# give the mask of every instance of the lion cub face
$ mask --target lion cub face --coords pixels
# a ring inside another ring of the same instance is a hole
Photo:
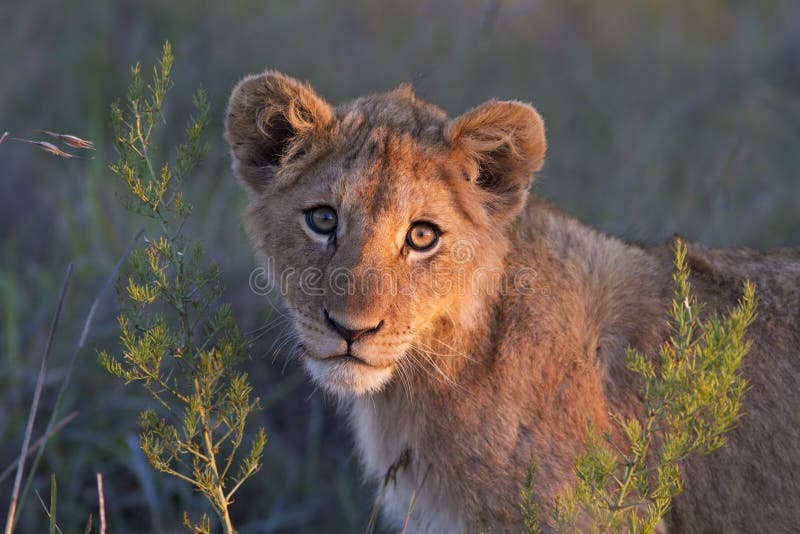
[[[228,110],[226,134],[233,155],[235,172],[254,195],[245,217],[248,232],[264,262],[271,283],[281,291],[293,321],[301,354],[312,377],[326,389],[342,395],[377,392],[416,357],[441,358],[429,337],[446,323],[480,320],[482,297],[497,280],[508,243],[507,231],[523,205],[533,172],[541,168],[545,147],[542,121],[532,107],[514,102],[490,102],[452,121],[438,108],[418,100],[408,88],[362,98],[334,109],[302,83],[271,71],[244,79],[233,91]]]

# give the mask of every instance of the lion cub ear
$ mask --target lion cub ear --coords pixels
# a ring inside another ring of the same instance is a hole
[[[334,111],[326,101],[317,95],[309,85],[275,71],[267,71],[261,74],[245,77],[234,89],[228,103],[225,136],[231,150],[235,174],[255,192],[260,192],[274,176],[280,167],[304,153],[315,140],[325,136],[334,119]]]
[[[484,204],[489,212],[507,219],[517,215],[524,205],[529,187],[533,179],[533,174],[542,168],[546,150],[546,143],[543,120],[533,106],[515,101],[490,101],[452,120],[444,133],[451,148],[464,162],[467,179],[486,193]]]

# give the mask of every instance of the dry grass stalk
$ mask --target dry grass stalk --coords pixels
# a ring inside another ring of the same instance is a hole
[[[62,134],[45,130],[37,130],[37,131],[58,139],[64,143],[75,148],[91,150],[95,149],[93,141],[85,140],[74,135]]]
[[[21,138],[11,137],[10,140],[23,142],[27,143],[32,144],[43,150],[58,156],[69,158],[88,159],[69,153],[65,152],[60,149],[56,146],[51,143],[42,141],[37,141]]]
[[[100,530],[100,534],[106,534],[106,523],[105,506],[105,502],[103,486],[102,474],[98,472],[97,475],[97,484],[99,503]]]
[[[93,159],[66,152],[62,150],[53,143],[17,137],[10,137],[9,132],[4,132],[0,138],[0,145],[7,140],[17,141],[31,144],[47,152],[61,157],[81,159]],[[61,142],[74,148],[89,150],[95,150],[94,143],[76,136],[68,134],[62,134],[46,130],[36,130],[39,132],[50,136],[56,138]]]

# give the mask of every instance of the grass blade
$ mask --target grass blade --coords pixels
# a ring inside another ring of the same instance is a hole
[[[44,441],[38,451],[31,465],[31,469],[19,501],[21,507],[24,503],[29,492],[33,481],[33,476],[40,461],[59,412],[60,406],[69,384],[77,357],[82,352],[97,309],[102,298],[107,290],[116,279],[119,271],[131,252],[136,243],[143,234],[145,230],[140,230],[133,239],[97,294],[88,314],[78,343],[72,355],[59,391],[52,413],[45,432]],[[16,516],[12,530],[16,523]]]
[[[58,299],[56,309],[52,321],[34,392],[34,394],[21,450],[18,461],[17,471],[13,488],[5,530],[6,534],[12,534],[17,519],[16,515],[25,462],[27,456],[36,415],[41,395],[48,362],[54,337],[73,267],[71,262],[67,268]]]
[[[57,490],[56,479],[55,474],[51,474],[51,484],[50,507],[49,517],[50,529],[49,534],[56,534],[57,527],[56,524],[56,512]]]
[[[63,533],[55,520],[55,507],[49,510],[38,491],[39,490],[34,490],[34,493],[48,518],[48,521],[51,529],[49,532],[53,533],[64,534]],[[54,498],[52,492],[53,488],[51,485],[51,499]],[[53,481],[55,479],[55,475],[51,475]],[[51,504],[54,502],[51,500]]]
[[[29,457],[41,447],[45,440],[50,438],[57,433],[78,416],[78,411],[73,411],[54,425],[51,431],[45,435],[42,436],[29,447],[27,454]],[[2,483],[10,474],[14,472],[20,458],[16,458],[0,475],[0,483]]]

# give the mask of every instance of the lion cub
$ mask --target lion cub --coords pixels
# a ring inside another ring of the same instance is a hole
[[[536,454],[538,496],[544,509],[573,477],[573,460],[584,442],[587,416],[601,429],[609,426],[609,411],[633,415],[640,405],[635,378],[624,365],[624,349],[630,345],[653,355],[667,335],[664,320],[672,289],[670,246],[644,248],[598,233],[527,193],[534,175],[543,166],[546,144],[543,121],[531,105],[513,101],[490,101],[456,118],[417,98],[408,86],[333,107],[304,84],[272,70],[240,81],[229,101],[226,130],[235,173],[252,194],[245,216],[247,230],[276,287],[280,287],[298,339],[298,351],[313,381],[343,401],[367,475],[378,481],[399,458],[403,459],[383,502],[386,520],[402,527],[413,491],[417,501],[408,528],[414,532],[520,532],[519,496],[529,458]],[[684,464],[686,487],[665,519],[666,530],[681,532],[787,532],[800,523],[800,249],[769,252],[708,250],[692,244],[688,253],[695,293],[708,309],[725,312],[734,305],[747,278],[758,284],[759,318],[748,331],[754,342],[744,366],[748,382],[743,421],[720,452]]]

